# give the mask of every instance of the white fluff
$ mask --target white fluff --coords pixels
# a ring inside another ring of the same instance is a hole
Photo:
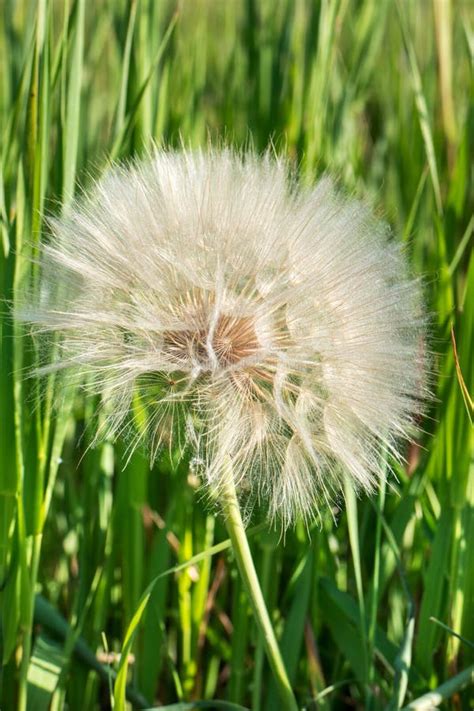
[[[358,489],[372,490],[383,476],[382,450],[397,454],[397,442],[407,436],[422,395],[423,371],[423,321],[418,283],[410,279],[398,246],[390,242],[387,226],[376,221],[360,202],[340,196],[327,178],[311,189],[300,188],[289,176],[286,164],[269,156],[239,155],[227,149],[220,151],[191,152],[157,151],[152,158],[130,167],[113,169],[90,196],[74,204],[66,216],[52,223],[53,240],[44,249],[40,303],[25,316],[44,330],[61,333],[59,355],[52,368],[65,368],[102,396],[108,431],[121,432],[130,419],[131,403],[145,421],[153,458],[164,442],[192,447],[209,487],[217,493],[231,461],[234,479],[246,502],[261,501],[271,517],[286,526],[300,516],[312,520],[322,501],[333,501],[345,471]],[[139,429],[131,445],[139,444]]]

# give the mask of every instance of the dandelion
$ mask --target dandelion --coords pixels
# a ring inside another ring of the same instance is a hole
[[[142,404],[152,459],[168,441],[190,449],[212,491],[219,492],[229,471],[247,507],[262,501],[271,520],[279,519],[285,527],[298,518],[312,519],[323,503],[332,503],[347,475],[357,489],[372,491],[383,476],[381,450],[398,457],[398,443],[408,436],[420,399],[420,374],[423,368],[420,334],[423,323],[417,282],[410,280],[398,246],[390,243],[388,230],[360,202],[342,197],[327,178],[311,189],[299,188],[282,160],[223,152],[158,152],[150,159],[127,168],[117,168],[62,218],[52,221],[53,239],[45,248],[40,306],[27,315],[45,330],[62,333],[57,359],[50,367],[66,369],[103,398],[106,432],[118,433],[128,426],[132,399]],[[132,449],[143,434],[141,430],[131,442]]]
[[[248,512],[257,501],[265,506],[269,519],[286,527],[300,517],[310,522],[322,506],[331,504],[348,478],[357,490],[372,491],[384,476],[381,451],[400,457],[399,443],[409,436],[422,394],[423,355],[422,342],[423,319],[418,282],[410,279],[399,247],[390,241],[389,231],[361,202],[342,196],[326,178],[310,189],[299,186],[284,162],[270,156],[242,155],[227,150],[201,152],[159,150],[148,160],[113,170],[90,195],[75,203],[66,215],[52,222],[52,239],[44,249],[40,302],[26,316],[43,330],[61,334],[56,361],[48,367],[64,369],[103,397],[105,432],[116,434],[128,429],[131,409],[140,407],[145,429],[137,430],[130,443],[132,450],[146,432],[152,460],[166,443],[189,450],[213,495],[223,500],[230,536],[267,645],[267,653],[287,708],[296,708],[248,550],[236,494]]]

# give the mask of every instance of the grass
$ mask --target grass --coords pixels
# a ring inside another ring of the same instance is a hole
[[[459,1],[333,0],[162,1],[4,0],[0,8],[0,165],[1,299],[0,560],[1,647],[0,708],[11,710],[123,708],[125,695],[136,708],[183,702],[169,708],[238,708],[234,704],[270,711],[278,708],[276,691],[222,523],[204,503],[186,467],[165,455],[151,472],[143,453],[137,452],[124,468],[123,444],[109,442],[89,451],[88,444],[97,425],[96,404],[71,391],[61,398],[60,378],[24,379],[21,374],[38,360],[38,344],[9,317],[10,305],[38,281],[37,245],[47,238],[45,215],[58,212],[113,160],[139,155],[155,143],[200,145],[220,135],[239,145],[251,140],[259,150],[271,141],[299,164],[303,179],[311,182],[328,169],[350,190],[366,197],[405,243],[413,271],[422,276],[432,323],[436,395],[419,443],[407,450],[407,465],[376,500],[350,498],[335,528],[329,516],[321,530],[296,527],[283,542],[262,526],[250,535],[251,548],[291,683],[301,706],[315,710],[424,708],[415,699],[439,686],[436,702],[456,710],[472,708],[474,694],[468,669],[474,658],[474,483],[472,414],[474,313],[473,200],[472,150],[474,141],[473,87],[474,19],[471,4]],[[205,707],[187,702],[220,699]]]

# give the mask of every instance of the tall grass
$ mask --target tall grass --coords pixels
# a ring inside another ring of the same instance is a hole
[[[328,169],[350,190],[367,197],[405,243],[413,271],[424,278],[437,376],[432,385],[437,397],[423,425],[421,441],[407,450],[407,466],[396,471],[387,491],[374,500],[349,500],[335,528],[329,515],[321,530],[298,527],[282,540],[262,526],[250,531],[251,547],[291,681],[301,705],[313,709],[398,709],[438,685],[449,709],[472,708],[473,686],[461,692],[447,681],[473,663],[474,615],[474,484],[472,416],[474,311],[473,204],[473,5],[452,0],[279,0],[199,0],[184,2],[144,0],[3,0],[0,6],[0,164],[1,302],[0,555],[1,647],[0,708],[8,710],[123,708],[124,694],[137,708],[203,698],[236,704],[267,711],[279,708],[275,688],[222,525],[205,504],[187,466],[167,452],[151,471],[144,453],[137,452],[126,465],[121,442],[88,449],[98,419],[95,403],[63,388],[59,377],[23,378],[37,361],[39,344],[9,316],[11,305],[38,280],[36,257],[40,241],[49,239],[44,216],[56,213],[111,162],[142,154],[154,143],[199,145],[221,135],[239,145],[251,140],[258,150],[271,142],[298,163],[303,178],[309,182]]]

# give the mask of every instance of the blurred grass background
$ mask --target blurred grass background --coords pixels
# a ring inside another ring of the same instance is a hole
[[[0,560],[1,646],[0,706],[3,710],[94,709],[123,708],[124,690],[136,708],[211,697],[265,711],[278,709],[277,695],[221,523],[206,506],[187,465],[166,454],[150,472],[144,453],[136,453],[124,469],[121,442],[87,449],[97,422],[96,403],[72,392],[62,393],[60,378],[24,379],[21,374],[38,360],[38,344],[9,317],[10,305],[37,281],[36,255],[40,241],[48,239],[45,215],[56,213],[113,160],[142,154],[155,143],[203,145],[213,136],[262,149],[270,142],[299,164],[303,180],[313,181],[327,169],[351,190],[367,197],[404,242],[415,273],[423,276],[432,325],[437,399],[423,424],[421,443],[407,450],[407,465],[376,500],[349,500],[335,528],[329,516],[323,530],[296,528],[283,541],[263,527],[250,536],[260,578],[299,702],[309,709],[397,709],[466,668],[473,661],[474,617],[474,485],[472,412],[474,307],[473,210],[473,3],[451,0],[160,0],[2,0],[0,4],[0,271],[1,299]],[[469,709],[473,701],[472,687],[446,701],[445,708]],[[136,636],[118,663],[127,629]],[[195,563],[175,568],[204,551]],[[156,579],[145,599],[140,595]]]

